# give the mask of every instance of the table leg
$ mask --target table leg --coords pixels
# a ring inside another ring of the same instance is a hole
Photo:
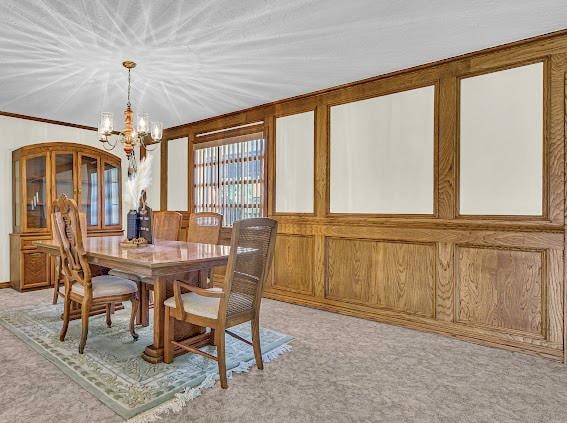
[[[143,359],[151,363],[156,364],[163,361],[164,322],[165,316],[165,308],[163,303],[166,299],[167,282],[169,278],[165,277],[157,277],[154,281],[154,316],[153,327],[154,329],[153,344],[146,347],[142,355]]]
[[[164,301],[173,295],[173,282],[177,277],[166,276],[168,277],[159,277],[155,279],[154,288],[154,316],[153,327],[154,331],[153,344],[146,347],[141,357],[148,362],[155,364],[163,361],[164,351],[163,347],[164,343],[165,330],[164,326],[165,318],[165,310]],[[184,340],[190,342],[199,340],[202,346],[208,342],[208,337],[205,336],[205,328],[184,322],[176,322],[173,336],[176,341]]]
[[[149,326],[150,298],[150,289],[146,283],[140,282],[141,287],[140,294],[140,309],[139,313],[140,319],[140,324],[144,327]]]

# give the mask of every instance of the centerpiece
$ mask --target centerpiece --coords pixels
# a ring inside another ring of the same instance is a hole
[[[151,168],[152,156],[150,155],[140,161],[138,168],[134,173],[130,175],[125,184],[125,194],[124,203],[128,206],[129,210],[127,217],[126,239],[121,242],[121,246],[126,247],[141,247],[146,245],[152,243],[151,230],[151,210],[146,203],[146,192],[151,182]]]

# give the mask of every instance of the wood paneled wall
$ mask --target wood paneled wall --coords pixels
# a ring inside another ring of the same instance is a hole
[[[565,109],[567,66],[567,31],[556,33],[318,92],[166,130],[164,138],[188,137],[190,150],[197,134],[264,120],[268,139],[268,214],[280,222],[272,279],[266,291],[267,297],[337,312],[449,335],[482,343],[536,354],[564,361],[565,243]],[[333,105],[426,86],[436,86],[436,113],[434,181],[434,213],[430,216],[392,215],[333,215],[329,213],[329,109]],[[459,216],[459,82],[462,77],[501,70],[535,62],[544,62],[544,146],[543,215],[534,217],[516,216]],[[306,111],[315,111],[315,178],[313,214],[279,214],[274,212],[275,173],[273,144],[276,118]]]

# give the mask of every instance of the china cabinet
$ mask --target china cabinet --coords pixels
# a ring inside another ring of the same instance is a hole
[[[38,240],[47,240],[52,238],[50,209],[52,201],[62,194],[74,199],[86,217],[88,236],[122,235],[121,188],[121,159],[107,152],[81,144],[54,142],[26,146],[14,151],[12,157],[13,185],[12,189],[13,207],[13,232],[10,236],[10,264],[11,284],[13,288],[21,291],[48,287],[54,284],[56,277],[55,261],[43,252],[39,252],[32,243]]]

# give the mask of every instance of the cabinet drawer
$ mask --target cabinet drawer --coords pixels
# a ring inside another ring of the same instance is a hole
[[[29,250],[36,250],[37,246],[33,245],[34,242],[47,240],[51,238],[42,239],[44,238],[40,238],[38,239],[23,239],[21,242],[21,249],[22,251]]]
[[[49,256],[44,252],[26,251],[21,253],[22,281],[22,289],[45,287],[50,285],[50,263]]]

